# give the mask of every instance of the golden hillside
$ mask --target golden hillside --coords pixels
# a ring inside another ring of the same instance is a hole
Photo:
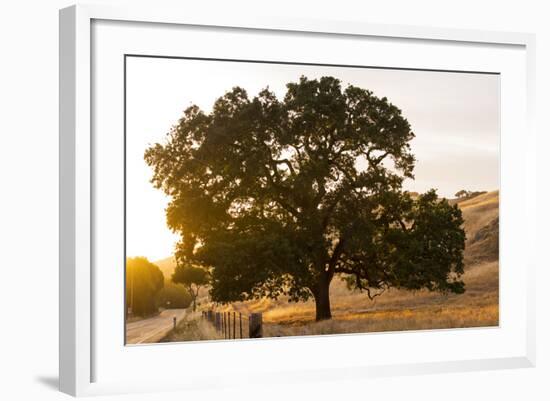
[[[165,280],[171,280],[171,277],[174,271],[176,264],[175,257],[172,256],[170,257],[155,261],[154,264],[157,265],[162,272],[164,276]]]
[[[465,263],[467,267],[486,261],[494,261],[498,260],[499,244],[499,191],[492,191],[457,203],[462,211],[465,222],[464,227],[467,237],[465,253]]]

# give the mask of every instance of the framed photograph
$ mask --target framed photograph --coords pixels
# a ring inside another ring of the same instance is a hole
[[[345,22],[186,14],[148,9],[114,9],[102,6],[74,6],[60,11],[60,390],[74,395],[205,388],[246,383],[284,382],[475,370],[533,366],[535,362],[534,315],[534,236],[535,137],[531,128],[534,79],[534,37],[529,34],[469,31]],[[232,360],[231,366],[216,364],[215,360]]]

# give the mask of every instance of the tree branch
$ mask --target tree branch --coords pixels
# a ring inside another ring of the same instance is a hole
[[[381,295],[385,292],[387,288],[384,288],[379,292],[372,295],[371,296],[371,292],[370,288],[366,287],[365,290],[367,293],[368,298],[372,301],[373,300],[377,297]]]
[[[329,261],[328,272],[331,277],[334,273],[335,267],[339,257],[340,257],[344,249],[345,242],[345,238],[341,237],[338,242],[334,249],[331,257]]]
[[[284,158],[286,159],[271,159],[273,163],[278,164],[284,164],[288,166],[290,172],[294,177],[295,175],[295,171],[291,163],[288,159]]]
[[[323,218],[322,222],[322,226],[323,230],[328,226],[328,223],[331,216],[333,212],[343,195],[343,191],[341,191],[336,197],[335,199],[330,205],[326,211]]]
[[[369,162],[372,166],[378,166],[387,156],[391,154],[390,150],[385,152],[380,156],[375,158],[371,158],[371,152],[374,151],[380,151],[381,149],[373,147],[368,150],[365,154],[366,157]]]
[[[272,175],[267,171],[265,175],[268,179],[272,187],[280,193],[275,194],[274,201],[278,203],[284,209],[293,215],[294,217],[299,218],[300,215],[298,211],[282,198],[286,195],[290,195],[290,190],[284,186],[274,180]],[[279,177],[276,171],[275,174],[280,180],[280,175]]]

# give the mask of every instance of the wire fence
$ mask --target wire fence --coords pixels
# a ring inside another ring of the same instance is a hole
[[[212,324],[219,333],[223,335],[224,339],[260,338],[263,337],[263,324],[262,313],[253,313],[246,315],[236,311],[222,312],[217,312],[212,310],[202,311],[202,318]]]

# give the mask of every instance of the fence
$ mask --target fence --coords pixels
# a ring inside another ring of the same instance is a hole
[[[263,337],[263,324],[262,313],[252,313],[248,315],[244,315],[239,312],[215,312],[212,310],[202,311],[202,318],[211,323],[219,333],[222,333],[225,339],[259,338]]]

